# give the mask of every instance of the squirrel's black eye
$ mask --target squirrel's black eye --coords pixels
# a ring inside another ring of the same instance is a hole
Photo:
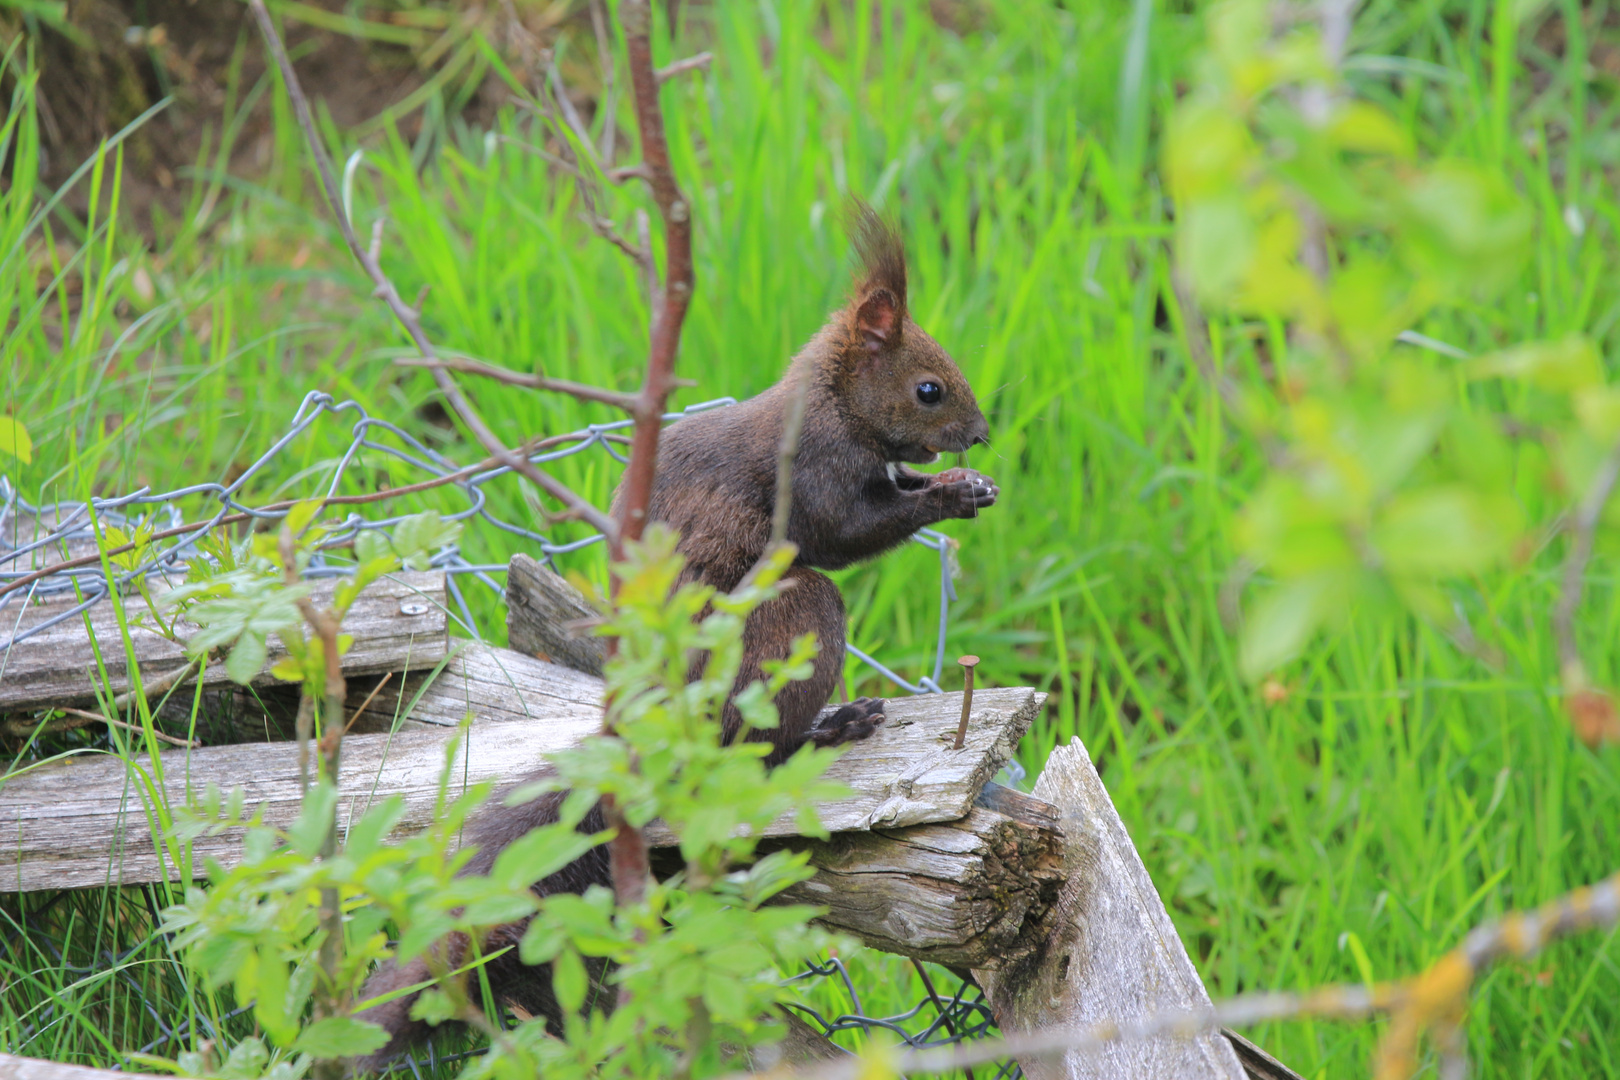
[[[939,403],[943,395],[943,391],[940,385],[932,381],[925,381],[918,384],[916,388],[916,395],[919,401],[927,406]]]

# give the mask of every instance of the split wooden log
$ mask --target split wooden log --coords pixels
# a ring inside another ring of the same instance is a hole
[[[942,964],[993,969],[1021,960],[1044,942],[1037,928],[1057,897],[1063,881],[1063,843],[1054,807],[994,783],[986,785],[967,816],[955,821],[859,833],[839,833],[827,841],[807,845],[817,875],[782,892],[783,902],[818,904],[830,910],[820,921],[830,929],[849,933],[873,948]]]
[[[268,823],[290,823],[299,806],[298,747],[292,743],[258,743],[175,751],[125,760],[97,754],[48,762],[0,782],[0,891],[26,891],[147,882],[197,875],[206,855],[229,865],[239,853],[241,837],[230,833],[196,839],[189,853],[161,839],[166,811],[200,795],[211,782],[226,790],[243,787],[248,807],[263,806]],[[401,830],[422,829],[432,813],[446,748],[469,709],[474,719],[452,770],[457,784],[510,781],[540,764],[546,754],[575,745],[600,728],[600,683],[578,673],[506,650],[474,644],[445,667],[448,677],[423,691],[411,713],[432,719],[398,731],[352,736],[344,742],[340,821],[343,827],[377,800],[398,793],[405,801]],[[873,737],[853,745],[828,774],[851,788],[851,797],[818,808],[830,831],[858,831],[955,820],[967,814],[982,787],[1004,764],[1045,697],[1030,689],[979,690],[964,749],[951,749],[961,698],[956,694],[897,699],[890,705],[889,720]],[[795,835],[791,814],[768,827],[767,836]],[[655,822],[647,834],[654,844],[673,839]]]
[[[110,599],[90,608],[90,634],[77,614],[11,646],[13,637],[62,613],[64,605],[57,603],[24,607],[19,598],[5,608],[0,641],[0,714],[93,700],[98,684],[97,650],[115,696],[131,689],[125,650]],[[378,581],[359,596],[344,622],[344,632],[354,636],[354,644],[344,659],[345,673],[364,674],[433,666],[445,657],[448,645],[444,574],[403,572]],[[155,631],[143,599],[125,599],[131,649],[144,682],[154,683],[188,664],[183,647]],[[286,654],[272,636],[267,661],[252,685],[267,686],[276,683],[269,669]],[[335,579],[315,579],[312,596],[319,606],[329,603],[336,585]],[[211,665],[201,677],[205,686],[228,685],[222,664]],[[183,641],[196,631],[194,626],[182,622],[176,634]]]
[[[528,555],[519,553],[509,560],[506,597],[508,609],[508,645],[514,650],[595,675],[602,675],[606,649],[602,639],[584,635],[571,628],[581,621],[595,618],[598,613],[591,607],[582,594],[557,573]]]
[[[1159,1010],[1208,1008],[1211,1001],[1083,745],[1077,740],[1053,751],[1035,786],[1034,796],[1058,808],[1065,839],[1065,883],[1044,924],[1041,944],[1023,960],[997,969],[976,968],[974,974],[987,993],[1001,1029],[1009,1034],[1130,1019]],[[1192,1038],[1115,1042],[1099,1053],[1021,1060],[1024,1074],[1032,1080],[1089,1080],[1105,1078],[1190,1077],[1244,1080],[1246,1074],[1226,1037],[1208,1030]]]

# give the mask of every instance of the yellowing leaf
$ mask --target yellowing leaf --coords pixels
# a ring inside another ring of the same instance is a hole
[[[5,453],[20,460],[24,464],[30,464],[33,459],[33,445],[27,428],[18,420],[12,417],[0,416],[0,453]]]
[[[272,677],[282,681],[293,682],[303,681],[303,667],[301,662],[290,656],[280,660],[271,668],[270,673]]]
[[[1342,149],[1366,153],[1383,154],[1405,157],[1413,151],[1410,136],[1387,112],[1367,102],[1351,101],[1337,111],[1329,125],[1329,134]]]
[[[283,524],[285,528],[289,529],[294,537],[301,535],[314,519],[324,504],[323,500],[314,499],[297,502],[288,512]]]
[[[1620,388],[1608,386],[1594,386],[1580,391],[1575,395],[1574,406],[1576,414],[1583,428],[1595,437],[1606,442],[1612,442],[1620,437]]]

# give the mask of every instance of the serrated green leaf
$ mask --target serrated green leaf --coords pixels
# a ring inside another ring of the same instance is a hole
[[[305,856],[313,856],[318,853],[332,826],[334,810],[338,795],[335,785],[328,779],[324,779],[310,788],[304,799],[300,812],[288,829],[288,839],[294,850]]]
[[[272,945],[258,950],[257,961],[254,965],[254,1017],[275,1043],[285,1045],[297,1036],[298,1027],[296,1017],[288,1015],[287,1002],[288,973],[286,963],[279,958],[279,946]]]
[[[489,876],[508,889],[523,889],[567,865],[601,841],[597,838],[584,835],[571,828],[548,826],[532,830],[507,846],[496,858]]]
[[[319,1060],[363,1055],[379,1049],[388,1042],[388,1033],[376,1024],[349,1017],[327,1017],[315,1022],[300,1034],[292,1048],[295,1052],[307,1053]]]
[[[227,656],[225,672],[232,681],[240,685],[246,685],[263,670],[267,657],[267,641],[263,634],[250,631],[241,634]]]
[[[587,990],[587,974],[579,954],[572,949],[564,949],[552,962],[552,979],[554,992],[559,1003],[566,1012],[576,1012],[583,1006]]]
[[[423,990],[411,1008],[409,1014],[412,1019],[420,1020],[432,1025],[437,1025],[456,1016],[455,1007],[448,995],[437,987]]]
[[[393,551],[388,539],[380,530],[369,529],[360,531],[356,536],[354,542],[354,551],[357,562],[363,564],[382,559],[389,559],[393,557]]]

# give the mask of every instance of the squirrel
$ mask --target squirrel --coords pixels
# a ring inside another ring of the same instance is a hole
[[[807,741],[826,746],[867,737],[884,718],[882,701],[864,697],[822,713],[842,672],[846,611],[837,585],[823,573],[880,555],[924,527],[950,518],[972,518],[995,502],[1000,491],[991,479],[963,467],[930,474],[909,468],[987,441],[988,427],[968,383],[947,353],[908,314],[906,264],[899,234],[864,204],[856,202],[852,233],[861,268],[852,297],[792,360],[781,382],[745,402],[683,418],[663,433],[647,519],[675,528],[685,563],[681,578],[728,591],[736,587],[770,544],[782,431],[796,392],[806,393],[802,432],[791,472],[791,502],[786,536],[799,550],[778,594],[749,615],[743,630],[743,660],[730,698],[763,676],[762,663],[788,656],[795,638],[814,631],[820,648],[809,679],[788,684],[775,698],[780,724],[744,736],[775,743],[765,765],[781,763]],[[526,923],[513,923],[490,930],[483,952],[514,946],[486,967],[495,996],[562,1030],[561,1010],[550,988],[549,965],[526,967],[516,957]],[[479,848],[463,873],[487,873],[501,848],[538,826],[556,821],[563,794],[554,792],[514,808],[493,803],[469,822],[465,841]],[[385,1047],[355,1064],[373,1070],[427,1034],[426,1023],[409,1019],[413,993],[360,1013],[391,1035]],[[606,848],[601,845],[533,887],[542,896],[611,884]],[[362,1000],[425,981],[431,976],[420,958],[403,966],[385,964],[367,981]],[[730,699],[722,715],[723,738],[736,738],[743,721]],[[467,942],[451,939],[445,957],[453,968],[461,965]],[[594,833],[605,827],[598,807],[578,827]],[[589,973],[600,988],[606,971]]]

